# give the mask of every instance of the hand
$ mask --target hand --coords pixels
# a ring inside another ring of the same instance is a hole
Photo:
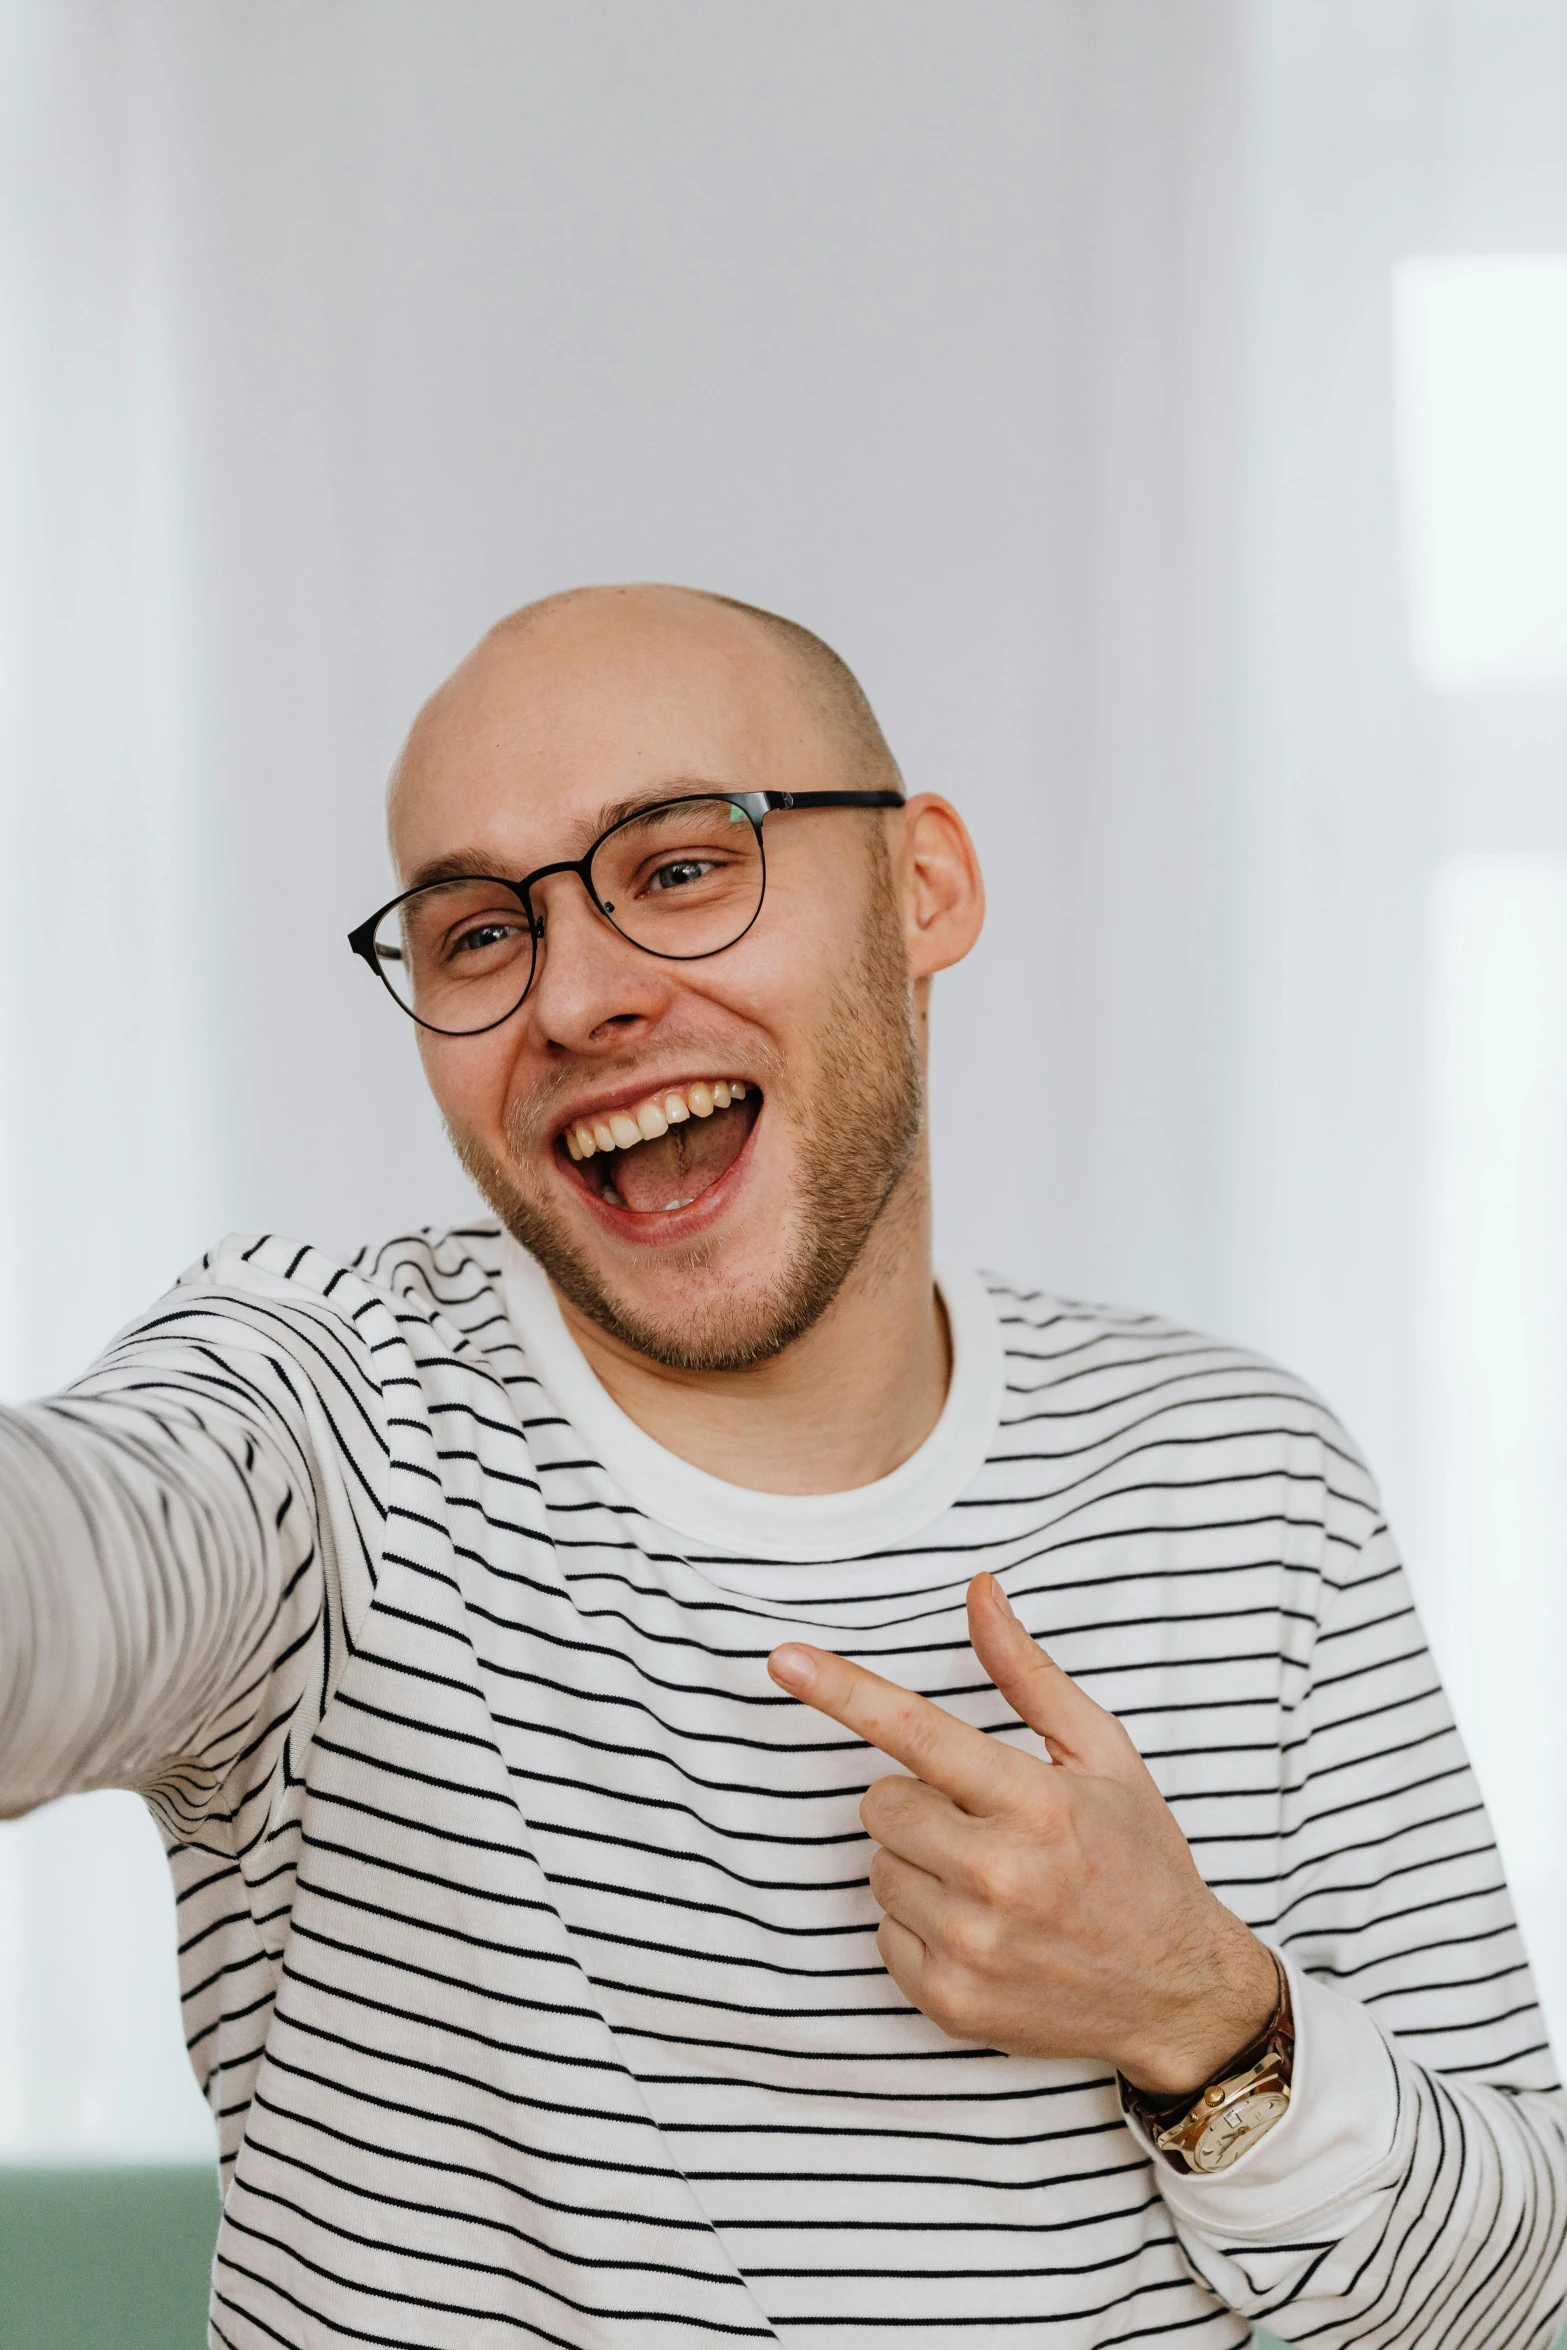
[[[846,1659],[795,1643],[775,1651],[768,1666],[777,1683],[893,1758],[915,1776],[886,1775],[869,1787],[859,1812],[877,1846],[869,1886],[885,1913],[877,1938],[886,1968],[903,1993],[947,2034],[1024,2056],[1104,2059],[1150,2096],[1173,2098],[1198,2087],[1263,2029],[1277,1999],[1277,1976],[1269,1951],[1204,1884],[1178,1825],[1121,1723],[1086,1696],[1028,1635],[993,1576],[980,1574],[968,1588],[969,1633],[976,1656],[1012,1709],[1043,1738],[1053,1762],[1016,1750]]]

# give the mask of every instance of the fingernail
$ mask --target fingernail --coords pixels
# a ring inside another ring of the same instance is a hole
[[[1004,1588],[997,1577],[993,1573],[990,1579],[995,1603],[999,1611],[1014,1622],[1019,1620]]]
[[[815,1662],[806,1649],[790,1644],[773,1651],[769,1659],[769,1669],[776,1680],[793,1689],[799,1689],[809,1684],[815,1673]]]

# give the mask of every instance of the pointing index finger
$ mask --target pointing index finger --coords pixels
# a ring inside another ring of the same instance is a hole
[[[995,1810],[1003,1799],[1016,1758],[1011,1751],[928,1700],[847,1659],[803,1644],[789,1643],[769,1657],[769,1671],[779,1685],[843,1725],[977,1817]]]

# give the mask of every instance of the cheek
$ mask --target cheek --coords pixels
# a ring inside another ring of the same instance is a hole
[[[447,1039],[420,1031],[419,1050],[426,1080],[445,1121],[458,1132],[492,1137],[501,1133],[515,1053],[490,1038]]]
[[[804,992],[804,959],[783,925],[768,925],[769,906],[765,906],[758,925],[736,946],[708,962],[691,965],[679,974],[678,994],[690,1008],[693,1026],[708,1027],[713,1014],[759,1030],[777,1047],[785,1047],[799,1018],[793,1007]],[[683,1025],[679,1000],[671,1003],[671,1019],[676,1027]]]
[[[709,964],[692,966],[684,979],[689,997],[725,1022],[739,1020],[776,1059],[786,1095],[809,1095],[822,1042],[839,1017],[846,965],[852,963],[858,940],[851,908],[832,895],[798,906],[780,892],[776,906],[770,893],[756,928],[734,949]],[[700,1015],[695,1025],[709,1025]]]
[[[841,854],[830,854],[830,843],[823,839],[821,860],[807,869],[792,869],[771,883],[754,936],[769,961],[779,985],[810,999],[829,995],[841,981],[845,963],[855,959],[865,935],[870,909],[859,867]]]

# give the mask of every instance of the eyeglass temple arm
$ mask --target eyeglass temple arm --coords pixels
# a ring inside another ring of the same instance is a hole
[[[905,805],[904,796],[899,792],[883,790],[879,791],[770,792],[759,795],[770,809],[813,808],[894,808]]]

